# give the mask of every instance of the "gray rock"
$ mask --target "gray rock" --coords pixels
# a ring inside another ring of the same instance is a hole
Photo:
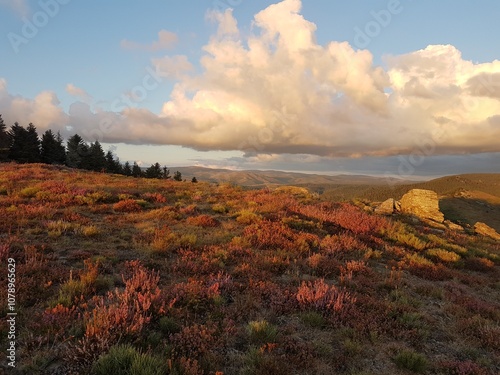
[[[396,201],[392,198],[390,198],[380,204],[374,211],[375,213],[383,215],[392,215],[395,211],[395,203]]]
[[[432,220],[441,224],[444,220],[444,215],[439,209],[439,200],[436,192],[430,190],[418,189],[412,189],[401,198],[401,212],[413,215],[419,218]]]

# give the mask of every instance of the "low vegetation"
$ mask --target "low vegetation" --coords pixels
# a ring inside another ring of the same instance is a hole
[[[304,190],[279,189],[245,190],[234,185],[137,178],[38,164],[0,164],[0,261],[6,265],[8,257],[16,261],[17,372],[28,374],[379,374],[399,373],[454,374],[497,374],[500,367],[500,243],[468,232],[440,231],[402,216],[378,217],[350,203],[321,201]],[[0,324],[0,335],[5,343],[9,328],[5,319]],[[0,299],[7,301],[7,288],[0,288]],[[4,269],[1,284],[6,285]]]

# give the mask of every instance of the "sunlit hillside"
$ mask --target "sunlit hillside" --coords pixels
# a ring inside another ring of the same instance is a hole
[[[164,374],[409,374],[497,374],[500,368],[500,242],[468,231],[441,230],[402,215],[390,217],[374,215],[349,202],[329,202],[303,188],[248,190],[229,184],[135,178],[39,164],[26,165],[0,164],[0,256],[2,265],[15,262],[15,290],[17,374],[120,374]],[[7,266],[3,266],[0,299],[7,302]],[[4,318],[0,326],[2,342],[6,342],[10,327]],[[2,304],[2,317],[8,313],[11,305]]]

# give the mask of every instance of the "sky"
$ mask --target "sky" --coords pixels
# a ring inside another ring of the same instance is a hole
[[[169,166],[200,166],[235,169],[269,169],[331,174],[369,174],[414,179],[461,173],[500,173],[500,22],[500,3],[496,0],[469,1],[461,0],[375,0],[371,1],[293,0],[275,1],[253,0],[146,1],[50,0],[0,0],[0,113],[8,127],[16,121],[23,125],[33,122],[41,135],[47,129],[60,132],[65,139],[77,132],[89,142],[97,140],[124,161],[136,161],[145,166],[155,162]]]

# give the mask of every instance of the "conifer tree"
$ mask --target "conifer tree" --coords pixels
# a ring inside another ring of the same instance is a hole
[[[62,138],[59,132],[56,137],[50,128],[42,135],[41,146],[41,162],[49,164],[64,164],[66,158],[65,149],[62,143],[63,142]]]
[[[161,179],[163,175],[161,166],[160,165],[157,161],[156,163],[151,165],[146,171],[145,174],[146,178],[156,178]]]
[[[40,161],[40,141],[35,126],[30,123],[27,129],[21,126],[16,122],[11,128],[8,134],[10,140],[9,155],[9,159],[22,163],[35,163]]]
[[[88,166],[90,170],[101,172],[100,171],[106,170],[107,165],[107,161],[106,156],[103,150],[101,145],[97,139],[95,142],[90,145],[89,150],[89,157]]]
[[[132,167],[132,176],[135,177],[141,177],[143,176],[143,172],[139,165],[138,166],[137,162],[134,162],[133,166]]]
[[[123,174],[126,176],[132,176],[132,169],[129,162],[127,161],[126,161],[123,167]]]
[[[86,163],[82,163],[83,159],[88,153],[88,148],[86,144],[81,137],[77,133],[69,138],[67,143],[66,150],[67,148],[66,155],[66,165],[73,168],[81,168]]]
[[[8,133],[7,132],[6,126],[2,118],[1,114],[0,113],[0,161],[4,161],[8,159],[10,142]]]

